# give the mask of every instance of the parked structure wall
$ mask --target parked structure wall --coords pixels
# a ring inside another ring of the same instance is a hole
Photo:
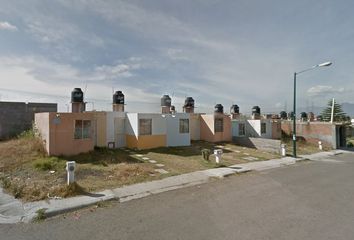
[[[0,139],[7,139],[15,136],[26,130],[30,129],[34,120],[34,114],[41,112],[57,112],[57,104],[51,103],[35,103],[13,102],[0,102]]]

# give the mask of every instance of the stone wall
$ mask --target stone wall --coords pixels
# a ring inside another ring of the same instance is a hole
[[[0,140],[8,139],[17,135],[26,130],[30,129],[34,120],[34,114],[41,112],[57,112],[57,103],[36,103],[14,102],[0,102]]]

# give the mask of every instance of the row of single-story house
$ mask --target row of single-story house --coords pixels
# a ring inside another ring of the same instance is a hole
[[[44,143],[45,148],[49,155],[72,155],[93,150],[95,146],[99,147],[120,148],[124,147],[138,149],[149,149],[161,147],[189,146],[193,140],[201,140],[211,142],[231,142],[242,143],[244,139],[250,138],[267,139],[280,139],[283,132],[289,133],[288,121],[282,121],[278,119],[265,119],[260,117],[260,109],[256,106],[251,119],[240,117],[237,106],[231,114],[225,114],[221,104],[217,104],[213,113],[209,114],[201,113],[194,113],[194,100],[190,96],[186,99],[182,113],[176,112],[168,95],[164,95],[161,100],[162,113],[130,113],[124,111],[124,95],[118,90],[113,96],[113,111],[85,111],[85,105],[81,89],[75,89],[72,93],[72,112],[64,113],[48,112],[35,114],[35,126]],[[327,140],[333,146],[332,142],[337,141],[332,139],[338,137],[338,131],[333,130],[332,135],[320,139]],[[310,138],[312,129],[307,128],[307,132]]]

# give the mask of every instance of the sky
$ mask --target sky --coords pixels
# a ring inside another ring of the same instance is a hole
[[[293,73],[327,61],[334,62],[330,67],[320,67],[297,76],[297,104],[310,110],[312,106],[325,106],[328,99],[334,98],[339,102],[353,102],[354,82],[354,16],[352,12],[354,5],[353,1],[271,0],[144,0],[100,0],[53,0],[49,1],[31,0],[0,0],[0,101],[57,102],[60,111],[70,110],[70,91],[78,86],[84,91],[88,110],[111,110],[112,91],[121,90],[125,94],[126,110],[130,112],[156,112],[160,110],[160,99],[163,94],[169,94],[177,111],[181,111],[185,97],[192,96],[196,104],[196,112],[212,112],[216,103],[222,103],[226,112],[232,104],[238,104],[242,113],[250,113],[252,106],[259,105],[263,113],[285,110],[290,111],[293,103]]]

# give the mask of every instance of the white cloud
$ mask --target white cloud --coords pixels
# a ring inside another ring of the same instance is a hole
[[[0,30],[6,30],[13,31],[17,31],[18,29],[15,25],[9,24],[11,23],[4,21],[6,22],[0,22]]]
[[[307,90],[307,92],[308,96],[313,97],[322,96],[326,96],[339,94],[344,92],[346,90],[342,87],[340,88],[336,88],[332,86],[318,85],[313,87],[312,87]]]

